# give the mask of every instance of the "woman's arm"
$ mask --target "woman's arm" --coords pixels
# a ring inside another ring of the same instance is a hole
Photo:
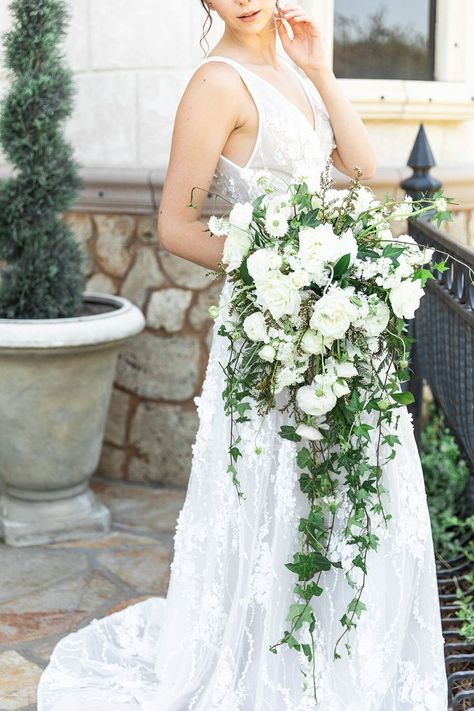
[[[329,114],[337,145],[332,154],[333,163],[338,170],[351,177],[355,176],[354,167],[359,166],[362,171],[362,179],[369,179],[374,176],[376,169],[376,160],[374,150],[366,127],[352,104],[342,91],[332,70],[328,67],[320,67],[316,69],[307,69],[305,73],[315,86],[320,94]]]
[[[232,68],[222,63],[210,62],[199,67],[191,78],[181,99],[176,114],[169,163],[158,216],[158,234],[161,245],[168,251],[210,269],[216,269],[221,259],[225,237],[212,235],[207,230],[207,226],[200,218],[217,162],[230,134],[238,126],[239,112],[239,100],[241,96],[240,78]],[[196,186],[204,189],[194,190],[193,201],[197,208],[190,207],[192,189]]]

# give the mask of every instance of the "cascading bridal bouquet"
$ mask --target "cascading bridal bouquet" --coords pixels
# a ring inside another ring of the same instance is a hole
[[[232,285],[227,319],[218,329],[219,335],[229,338],[229,358],[223,366],[226,383],[223,395],[226,414],[230,417],[229,470],[239,498],[244,496],[238,477],[239,441],[237,424],[249,421],[248,412],[254,403],[260,416],[277,406],[276,395],[286,400],[279,410],[288,412],[288,424],[281,426],[280,436],[297,443],[297,464],[301,471],[299,484],[309,503],[306,515],[299,520],[299,549],[285,566],[297,576],[294,601],[287,615],[288,628],[281,639],[269,648],[274,652],[284,643],[299,653],[307,671],[312,669],[312,687],[316,701],[315,650],[316,618],[311,601],[324,593],[324,572],[334,567],[342,569],[354,593],[340,621],[343,629],[334,647],[334,659],[340,658],[336,648],[366,608],[361,598],[366,576],[368,551],[378,547],[375,521],[387,523],[391,517],[382,506],[384,464],[396,456],[398,409],[415,398],[400,385],[408,379],[407,349],[412,340],[407,334],[405,320],[413,318],[429,278],[446,268],[446,260],[432,264],[433,250],[419,247],[409,235],[393,236],[389,223],[431,211],[438,223],[452,217],[447,204],[454,201],[437,192],[432,199],[394,201],[386,194],[382,203],[360,182],[360,171],[345,190],[332,189],[328,164],[316,188],[303,175],[287,186],[285,192],[276,189],[271,176],[263,172],[254,178],[262,193],[252,202],[235,204],[227,217],[211,217],[208,226],[211,234],[226,235],[221,267],[212,274],[226,274]],[[338,559],[332,541],[336,516],[343,501],[347,512],[342,541],[351,552],[348,560]],[[214,319],[220,311],[216,305],[208,310]]]

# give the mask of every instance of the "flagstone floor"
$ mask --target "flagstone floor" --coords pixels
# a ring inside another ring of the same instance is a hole
[[[151,595],[166,595],[175,526],[186,492],[179,488],[153,489],[142,485],[107,481],[97,478],[91,484],[98,497],[111,509],[113,521],[112,531],[104,537],[47,545],[13,548],[0,543],[0,711],[31,711],[35,709],[36,688],[42,670],[46,665],[53,647],[62,636],[84,625],[94,618],[104,616]]]

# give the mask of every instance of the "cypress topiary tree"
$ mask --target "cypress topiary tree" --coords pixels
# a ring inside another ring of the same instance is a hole
[[[72,148],[65,142],[62,123],[72,112],[74,90],[72,72],[65,64],[61,48],[69,18],[65,2],[61,0],[13,0],[9,5],[13,21],[12,29],[2,35],[5,51],[5,62],[10,81],[9,90],[0,105],[0,143],[7,158],[13,166],[13,175],[0,185],[0,259],[3,263],[0,287],[0,318],[56,318],[78,316],[81,310],[85,278],[83,272],[83,254],[80,246],[62,216],[73,204],[82,185]]]

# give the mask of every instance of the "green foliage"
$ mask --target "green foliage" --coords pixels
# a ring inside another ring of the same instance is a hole
[[[468,476],[468,469],[465,461],[461,458],[459,447],[442,414],[433,402],[428,409],[429,419],[421,434],[420,453],[430,514],[434,546],[438,556],[444,561],[463,553],[458,539],[465,531],[474,529],[474,516],[463,521],[457,515]]]
[[[0,286],[0,316],[8,318],[55,318],[76,316],[80,311],[84,286],[83,257],[80,247],[62,216],[72,205],[82,184],[79,175],[79,166],[74,160],[72,147],[67,144],[63,135],[63,122],[72,114],[74,89],[72,73],[64,64],[61,43],[65,36],[68,17],[65,0],[13,0],[9,6],[13,21],[11,30],[2,35],[5,52],[5,61],[10,87],[0,106],[0,143],[6,156],[14,168],[13,173],[0,187],[0,258],[5,263]]]

